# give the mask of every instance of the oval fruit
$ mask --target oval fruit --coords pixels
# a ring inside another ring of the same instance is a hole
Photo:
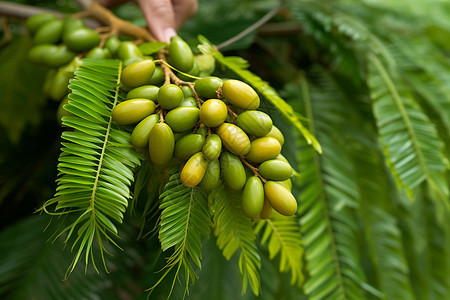
[[[241,156],[246,155],[250,150],[250,141],[248,137],[243,130],[237,126],[233,124],[227,123],[222,123],[218,128],[216,132],[221,139],[224,147],[229,151],[236,155]]]
[[[128,100],[122,102],[115,107],[112,112],[112,120],[116,123],[122,125],[134,124],[140,121],[146,117],[154,113],[155,109],[155,104],[153,101],[146,99],[134,99]]]
[[[263,137],[254,140],[251,142],[251,146],[249,151],[246,156],[247,159],[251,161],[260,163],[268,160],[276,158],[280,153],[281,149],[281,145],[275,138],[269,137]]]
[[[83,28],[79,28],[72,31],[64,35],[63,38],[64,44],[66,44],[69,49],[76,52],[82,52],[92,48],[100,43],[100,38],[98,33],[90,28],[85,27]]]
[[[202,180],[206,171],[208,163],[206,159],[205,159],[200,151],[191,157],[186,163],[183,168],[180,175],[181,182],[188,187],[194,187],[198,185]]]
[[[44,62],[45,65],[56,68],[64,65],[69,63],[76,55],[77,54],[73,52],[68,49],[67,46],[62,44],[57,46],[54,45],[44,50],[43,58]],[[47,44],[43,44],[42,46],[46,45]]]
[[[127,93],[127,99],[129,99],[142,98],[151,100],[155,102],[157,102],[158,98],[159,87],[151,85],[142,85],[144,86],[137,87],[131,90]]]
[[[131,136],[131,144],[137,148],[143,148],[148,146],[150,132],[154,126],[158,123],[160,119],[159,115],[155,114],[153,114],[149,116],[140,121],[133,130]]]
[[[45,57],[47,52],[56,46],[48,44],[42,44],[33,47],[29,50],[28,55],[28,59],[33,63],[38,64],[45,65]]]
[[[222,148],[222,142],[219,136],[215,134],[210,134],[212,135],[208,136],[202,150],[204,157],[209,160],[213,160],[217,159],[220,155]]]
[[[185,85],[181,87],[183,94],[185,98],[191,97],[195,97],[194,96],[193,92],[190,86],[186,85]]]
[[[178,132],[189,130],[195,127],[198,121],[199,111],[198,107],[178,107],[169,111],[165,117],[165,122],[171,127],[173,131]]]
[[[244,186],[246,182],[246,173],[243,165],[240,159],[236,156],[228,152],[223,152],[220,158],[220,163],[222,176],[223,180],[228,187],[232,190],[241,190]]]
[[[52,83],[50,88],[49,91],[49,95],[52,100],[56,101],[60,101],[66,94],[68,90],[68,87],[69,81],[72,77],[73,76],[69,73],[61,69],[59,69],[52,79]]]
[[[194,154],[201,151],[203,146],[205,142],[205,138],[201,135],[196,133],[192,133],[183,136],[178,139],[175,144],[174,155],[178,160],[184,161],[190,158]]]
[[[264,136],[270,137],[274,137],[273,138],[277,139],[281,146],[283,146],[284,142],[284,137],[282,133],[277,127],[273,125],[269,133]]]
[[[96,47],[94,47],[87,53],[85,57],[88,58],[94,58],[98,59],[111,58],[111,55],[108,49],[104,48]]]
[[[167,124],[163,123],[159,123],[153,126],[150,132],[149,139],[149,154],[151,159],[154,164],[159,165],[163,165],[167,164],[171,160],[174,149],[175,142],[173,133],[171,129]]]
[[[219,161],[216,159],[208,162],[208,165],[205,173],[202,180],[199,185],[203,190],[207,190],[208,191],[213,190],[219,185],[220,181],[220,165]]]
[[[244,187],[242,195],[241,206],[243,211],[246,216],[252,219],[259,216],[262,210],[264,203],[264,188],[262,183],[258,176],[251,176],[247,181]]]
[[[227,107],[223,101],[216,99],[211,99],[204,102],[200,108],[199,118],[203,124],[209,127],[216,127],[223,123],[227,116],[228,112]]]
[[[267,201],[267,197],[264,197],[264,204],[261,212],[259,216],[261,220],[262,219],[269,219],[271,217],[272,213],[272,208],[268,200]]]
[[[55,44],[59,42],[61,38],[63,30],[63,21],[58,19],[54,20],[52,20],[45,23],[40,27],[37,30],[34,37],[33,42],[36,44]]]
[[[208,132],[208,128],[202,124],[201,123],[199,127],[196,131],[196,133],[200,134],[206,138],[206,136]]]
[[[118,48],[117,53],[119,59],[125,61],[131,58],[142,58],[143,60],[143,55],[141,51],[139,49],[133,42],[129,41],[124,41],[126,42],[121,42],[121,43]]]
[[[216,91],[218,91],[223,82],[220,78],[216,77],[208,77],[204,78],[198,79],[194,81],[194,87],[199,96],[206,99],[211,99],[217,98],[217,94]]]
[[[187,82],[191,82],[194,81],[196,76],[198,76],[199,72],[200,72],[198,67],[195,61],[194,62],[193,67],[187,72],[183,74],[184,73],[179,72],[177,73],[177,77],[182,80]],[[190,75],[192,75],[191,76],[187,76]]]
[[[268,160],[263,162],[259,167],[259,174],[268,180],[273,180],[282,181],[287,180],[291,177],[292,173],[292,169],[290,165],[287,163],[283,161],[274,159],[275,160]]]
[[[260,103],[260,99],[258,95],[254,89],[250,86],[242,81],[236,80],[228,80],[223,83],[222,88],[222,94],[225,99],[230,103],[235,106],[242,109],[249,110],[253,110],[258,108]]]
[[[36,15],[29,17],[26,21],[26,26],[30,33],[33,34],[43,25],[48,22],[56,19],[56,16],[50,13],[44,13]]]
[[[258,137],[262,137],[267,135],[271,130],[273,126],[272,119],[266,114],[260,111],[253,110],[249,110],[239,114],[236,121],[236,125],[243,129],[247,134]]]
[[[126,67],[123,71],[121,78],[121,82],[126,86],[130,88],[133,88],[144,85],[148,81],[152,75],[155,69],[155,65],[153,61],[154,60],[147,59],[138,61]]]
[[[198,108],[197,103],[194,97],[188,97],[186,98],[181,102],[179,106],[181,107],[186,106],[190,107],[194,107]]]
[[[290,179],[286,179],[288,180],[280,181],[275,181],[285,187],[287,190],[291,191],[292,189],[292,183]]]
[[[191,70],[193,66],[194,62],[194,56],[189,46],[181,37],[177,36],[172,36],[170,43],[168,47],[169,57],[170,62],[172,63],[175,68],[183,72],[187,72]]]
[[[111,55],[115,56],[117,53],[121,43],[119,39],[116,36],[112,35],[108,37],[105,42],[105,48],[108,49],[111,54]]]
[[[199,54],[201,55],[196,55],[194,59],[198,66],[200,72],[211,74],[214,72],[215,68],[215,58],[210,54]]]
[[[297,210],[297,202],[293,195],[292,195],[290,191],[280,184],[273,181],[267,181],[264,186],[264,191],[267,198],[269,202],[273,209],[274,209],[279,213],[285,216],[290,216],[295,214]]]
[[[77,19],[70,17],[64,19],[63,34],[64,35],[68,34],[74,30],[81,28],[84,28],[85,26],[83,19]]]
[[[164,77],[164,73],[161,67],[160,66],[156,66],[153,74],[147,82],[146,84],[160,86],[164,83],[165,78]]]
[[[183,98],[183,93],[181,89],[177,85],[173,84],[166,84],[161,87],[160,88],[158,94],[158,101],[160,105],[163,109],[172,109],[178,106],[182,102]]]

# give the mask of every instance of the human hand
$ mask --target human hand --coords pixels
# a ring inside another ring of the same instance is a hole
[[[169,43],[172,36],[176,35],[176,31],[190,18],[197,12],[198,6],[197,0],[136,0],[142,10],[144,17],[151,32],[158,40]],[[128,1],[126,0],[99,0],[99,3],[105,6],[112,6]]]

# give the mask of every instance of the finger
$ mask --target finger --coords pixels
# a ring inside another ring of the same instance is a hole
[[[144,15],[149,28],[152,33],[158,40],[170,43],[170,36],[176,35],[175,28],[175,23],[174,12],[171,0],[154,0],[150,1],[142,0],[138,0],[138,2]]]
[[[178,29],[189,19],[195,15],[198,9],[198,1],[196,0],[172,0],[174,13],[175,23],[175,28]]]

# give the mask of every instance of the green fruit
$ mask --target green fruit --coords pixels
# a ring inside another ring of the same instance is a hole
[[[188,97],[186,98],[181,102],[179,106],[182,107],[194,107],[198,108],[197,103],[194,97]]]
[[[197,65],[194,60],[194,62],[193,67],[187,72],[186,73],[186,74],[194,76],[198,76],[199,72],[199,69]],[[195,78],[185,75],[182,73],[178,73],[177,76],[180,79],[187,82],[191,82],[195,80]]]
[[[52,86],[51,86],[49,95],[51,99],[55,101],[59,101],[64,98],[68,91],[68,87],[69,81],[72,77],[72,74],[67,72],[63,70],[58,70],[54,77],[52,79]]]
[[[216,99],[211,99],[204,102],[200,109],[199,118],[203,124],[209,127],[216,127],[223,123],[227,117],[228,113],[227,107],[223,101]]]
[[[43,44],[32,47],[29,51],[28,54],[28,58],[32,63],[44,65],[45,63],[45,57],[47,52],[51,49],[56,46],[48,44]]]
[[[247,217],[251,218],[255,218],[259,216],[262,210],[264,203],[264,188],[262,183],[260,179],[256,176],[251,176],[247,181],[244,187],[242,195],[241,206],[244,213]]]
[[[165,122],[171,127],[173,131],[178,132],[189,130],[195,127],[198,121],[199,109],[195,107],[178,107],[170,111],[169,111],[165,117]]]
[[[63,41],[67,46],[70,50],[77,52],[82,52],[92,48],[96,46],[100,43],[100,39],[99,34],[95,31],[89,28],[83,27],[85,28],[79,28],[72,31],[68,33],[63,36]]]
[[[243,129],[247,134],[258,137],[262,137],[267,135],[271,130],[273,126],[271,118],[266,114],[262,112],[254,110],[250,110],[239,114],[236,121],[236,125]]]
[[[219,161],[216,159],[208,162],[208,167],[207,165],[206,171],[201,182],[200,182],[199,186],[204,190],[210,191],[213,190],[219,185],[220,181],[220,165]]]
[[[130,88],[133,88],[144,85],[148,81],[152,75],[155,69],[155,65],[153,60],[148,59],[144,60],[138,61],[128,66],[123,70],[121,78],[121,82],[126,86]]]
[[[160,119],[159,115],[155,114],[151,114],[153,115],[148,116],[138,123],[132,132],[131,137],[131,142],[134,147],[139,148],[143,148],[148,146],[149,142],[149,138],[150,132],[154,126],[158,123]]]
[[[194,81],[194,87],[199,96],[206,99],[213,99],[218,97],[216,91],[218,91],[223,82],[220,78],[216,77],[208,77],[204,78],[198,79]]]
[[[118,48],[117,53],[119,59],[125,61],[131,58],[142,58],[143,60],[143,55],[142,53],[134,43],[130,41],[124,41],[126,42],[122,42]]]
[[[62,126],[62,118],[65,116],[70,116],[74,115],[66,110],[65,109],[64,107],[67,103],[68,105],[69,98],[66,96],[59,104],[57,111],[57,120],[60,126]]]
[[[223,152],[220,158],[220,163],[222,176],[223,180],[228,187],[232,190],[241,190],[244,186],[246,182],[246,173],[243,165],[240,159],[236,156],[228,152]]]
[[[222,142],[219,136],[215,134],[212,134],[206,138],[206,141],[203,147],[202,152],[206,159],[211,160],[216,160],[220,155],[222,148]]]
[[[146,99],[133,99],[131,100],[127,100],[122,102],[115,107],[112,112],[112,120],[116,123],[122,125],[127,125],[136,123],[140,121],[146,117],[154,113],[155,109],[155,104],[153,101]]]
[[[267,197],[264,197],[264,204],[261,212],[259,216],[260,219],[270,219],[272,212],[273,209],[272,208],[268,200],[267,201]]]
[[[291,191],[292,189],[292,183],[290,179],[286,179],[288,180],[280,181],[274,181],[280,184],[286,188],[287,190]]]
[[[146,84],[160,86],[164,83],[165,78],[164,77],[164,73],[161,67],[160,66],[156,66],[153,74],[147,82]]]
[[[84,21],[81,19],[76,19],[69,17],[65,19],[64,18],[63,35],[64,35],[68,34],[74,30],[85,27]]]
[[[274,159],[275,160],[268,160],[262,163],[259,167],[259,174],[268,180],[273,180],[282,181],[287,180],[291,177],[292,173],[292,169],[290,165],[287,163],[283,161]]]
[[[274,159],[280,160],[289,164],[289,162],[281,153]]]
[[[52,20],[47,22],[40,27],[36,32],[33,41],[36,44],[55,44],[59,42],[61,38],[63,30],[63,21],[58,19],[54,20]]]
[[[191,70],[194,64],[194,56],[188,44],[182,39],[178,36],[172,36],[170,44],[168,48],[169,56],[170,61],[176,69],[183,72],[187,72]]]
[[[175,144],[174,157],[182,161],[186,160],[194,154],[201,151],[203,146],[205,142],[205,138],[201,135],[196,133],[193,133],[182,136],[184,137],[179,138]]]
[[[26,26],[28,30],[31,34],[34,34],[41,26],[50,21],[56,20],[56,16],[50,13],[43,13],[41,14],[36,15],[29,17],[26,21]]]
[[[206,136],[208,132],[208,128],[202,124],[201,123],[199,127],[196,131],[196,133],[200,134],[206,138]]]
[[[210,54],[202,54],[195,56],[194,60],[197,64],[200,72],[202,72],[210,74],[214,72],[215,68],[215,61],[214,57]]]
[[[174,135],[175,141],[177,141],[188,134],[189,134],[193,132],[190,130],[182,132],[175,132]]]
[[[233,105],[241,109],[249,110],[253,110],[258,108],[260,103],[260,99],[258,95],[252,87],[245,83],[241,81],[237,80],[228,80],[223,83],[222,88],[222,96],[230,102]]]
[[[167,84],[162,86],[159,90],[158,95],[158,101],[162,109],[172,109],[178,106],[182,102],[183,98],[183,93],[181,89],[177,85],[173,84]]]
[[[107,49],[108,49],[112,56],[115,56],[117,53],[121,43],[119,39],[115,36],[114,35],[110,36],[106,39],[104,47]]]
[[[154,126],[150,132],[149,139],[149,154],[151,159],[154,164],[159,165],[164,165],[170,162],[174,149],[175,144],[174,137],[173,133],[171,129],[167,124],[163,123],[159,123]]]
[[[194,97],[194,95],[191,87],[187,85],[185,85],[181,87],[183,94],[185,98],[192,97]]]
[[[142,98],[151,100],[155,102],[157,102],[158,98],[159,87],[151,85],[144,85],[139,87],[138,87],[131,90],[127,93],[127,99],[129,99]]]
[[[216,134],[221,138],[223,145],[226,149],[234,154],[239,156],[243,156],[247,154],[250,150],[251,145],[248,137],[243,130],[237,126],[233,124],[227,123],[222,123],[217,129]]]
[[[284,143],[284,137],[281,131],[274,125],[273,125],[270,132],[264,136],[276,138],[279,142],[282,147]]]
[[[259,162],[259,163],[263,162],[267,160],[274,159],[279,155],[281,150],[281,146],[279,142],[275,138],[269,137],[263,137],[254,140],[251,142],[251,146],[246,156],[247,159],[254,162]]]
[[[123,69],[124,69],[129,66],[139,61],[145,60],[143,58],[135,57],[127,59],[123,63],[123,67],[122,65]]]
[[[93,58],[100,59],[111,58],[111,55],[108,49],[104,48],[96,47],[94,47],[87,53],[85,57],[88,58]]]
[[[201,152],[198,152],[191,157],[186,163],[183,168],[180,175],[181,182],[188,187],[194,187],[198,185],[202,180],[206,171],[208,163],[204,158]]]
[[[55,67],[60,67],[69,63],[76,55],[76,53],[72,52],[64,45],[60,45],[58,46],[44,47],[44,53],[42,57],[43,59],[43,64],[47,66],[57,68]],[[43,46],[47,44],[42,44],[44,45],[40,45],[38,46]]]
[[[279,213],[285,216],[290,216],[295,214],[297,210],[297,202],[293,195],[292,195],[290,191],[280,184],[273,181],[267,181],[264,186],[264,191],[267,198],[269,202],[273,209],[274,209]]]

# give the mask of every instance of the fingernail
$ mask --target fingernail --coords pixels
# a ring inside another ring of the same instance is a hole
[[[164,31],[164,38],[165,42],[170,43],[170,39],[171,37],[176,35],[176,31],[172,28],[166,28]]]

